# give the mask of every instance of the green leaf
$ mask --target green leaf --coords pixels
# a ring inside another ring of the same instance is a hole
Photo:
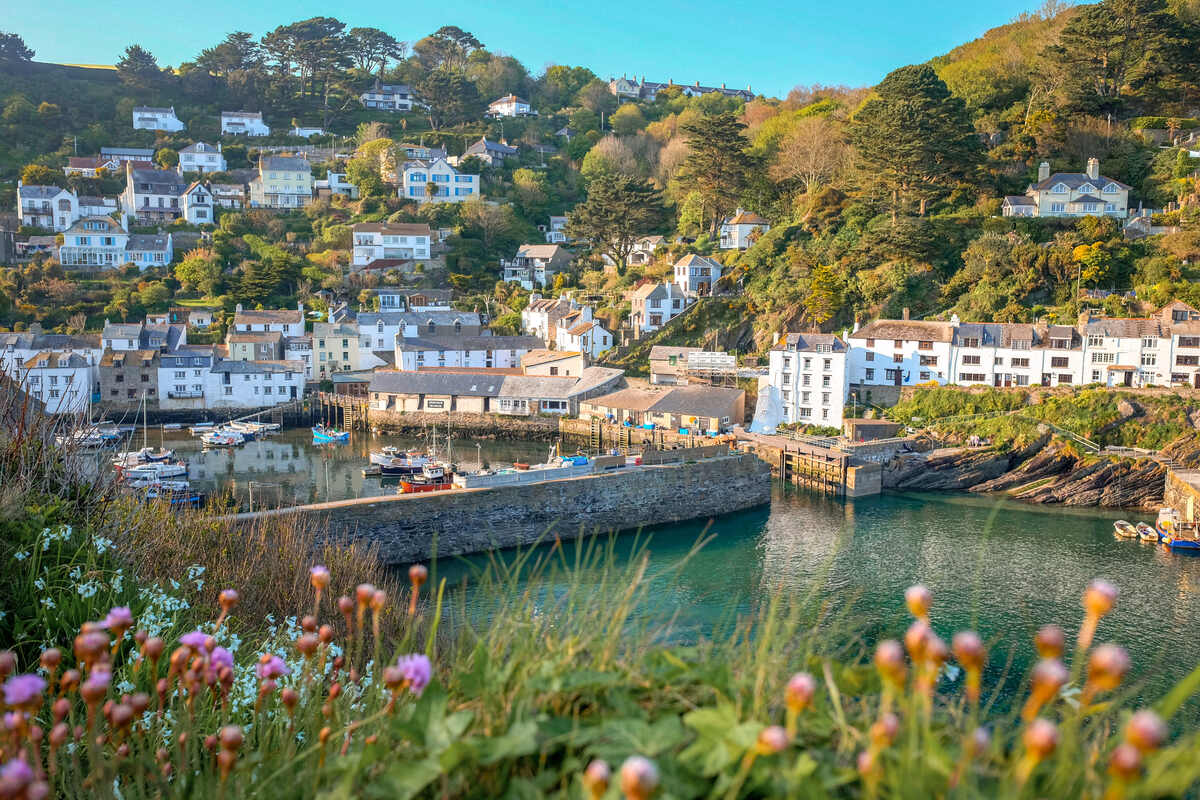
[[[516,758],[534,753],[538,748],[536,723],[526,720],[514,724],[502,735],[483,739],[477,747],[480,758],[480,763],[486,765],[496,763],[503,760]]]
[[[431,757],[418,761],[399,760],[393,763],[388,769],[383,779],[391,788],[391,797],[395,800],[407,800],[415,796],[442,774],[442,768],[437,760]]]

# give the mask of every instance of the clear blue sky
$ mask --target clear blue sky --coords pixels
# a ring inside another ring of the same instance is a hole
[[[518,57],[535,75],[551,62],[587,66],[603,78],[628,73],[664,81],[751,86],[757,92],[780,96],[799,83],[871,85],[894,67],[924,61],[1042,4],[1040,0],[1018,0],[1015,4],[930,0],[862,0],[852,3],[827,0],[735,2],[658,0],[591,2],[576,0],[451,0],[403,4],[373,0],[344,4],[303,0],[216,0],[100,6],[89,0],[0,0],[0,28],[20,33],[42,62],[113,64],[126,45],[136,41],[153,52],[161,64],[177,65],[236,29],[259,35],[281,24],[318,15],[334,15],[351,26],[375,26],[411,43],[444,24],[455,24],[475,34],[489,49]]]

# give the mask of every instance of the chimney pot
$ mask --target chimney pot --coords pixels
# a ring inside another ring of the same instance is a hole
[[[1040,163],[1038,171],[1038,181],[1041,182],[1047,180],[1050,175],[1050,167],[1049,162],[1045,161]]]
[[[904,307],[902,313],[902,319],[906,321],[910,319],[910,311],[908,307]]]
[[[1088,177],[1094,180],[1098,179],[1099,175],[1099,162],[1097,158],[1093,157],[1088,159],[1087,164],[1087,173]]]

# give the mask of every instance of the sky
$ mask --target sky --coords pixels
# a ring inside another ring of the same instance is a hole
[[[147,3],[101,10],[92,0],[0,0],[0,28],[21,34],[39,61],[85,64],[113,64],[127,45],[135,42],[152,51],[162,65],[178,65],[235,29],[260,34],[286,23],[319,15],[332,15],[352,26],[376,26],[409,43],[449,23],[474,33],[489,50],[515,56],[536,76],[549,64],[583,65],[604,78],[626,74],[654,80],[750,87],[757,93],[783,97],[794,85],[826,84],[873,85],[895,67],[925,61],[1043,4],[1041,0],[1017,0],[1012,4],[954,0],[859,0],[851,5],[831,0],[732,2],[728,0],[663,1],[609,0],[603,3],[572,0],[445,0],[402,5],[381,0],[360,0],[351,6],[307,0],[208,0],[202,3]]]

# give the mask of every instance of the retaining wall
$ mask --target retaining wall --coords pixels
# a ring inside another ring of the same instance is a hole
[[[526,545],[556,537],[567,539],[587,535],[711,517],[769,503],[771,488],[769,467],[751,455],[730,455],[697,462],[617,470],[599,475],[527,485],[360,499],[235,515],[245,525],[266,516],[297,514],[312,515],[319,528],[334,540],[374,543],[386,564],[402,564],[431,558],[435,544],[438,556],[456,555]]]
[[[371,427],[394,433],[407,433],[420,432],[436,426],[440,430],[448,430],[469,435],[475,438],[498,438],[531,439],[549,441],[558,438],[559,422],[558,417],[548,416],[523,417],[507,415],[476,413],[439,413],[382,411],[371,408],[368,412],[368,421]]]

